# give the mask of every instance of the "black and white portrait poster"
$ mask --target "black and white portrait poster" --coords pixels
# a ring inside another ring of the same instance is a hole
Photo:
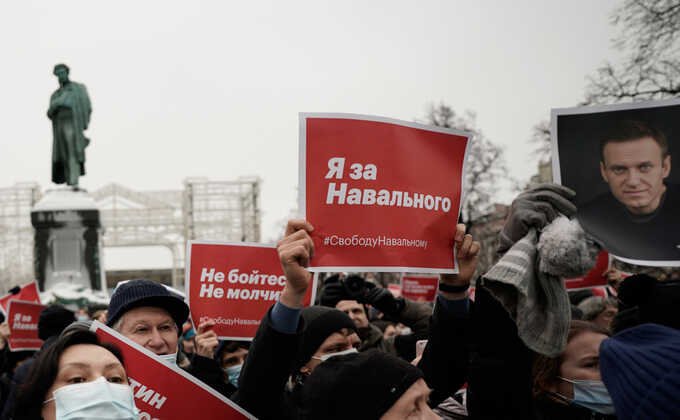
[[[558,109],[552,109],[552,155],[554,181],[576,191],[577,217],[587,233],[618,259],[634,264],[658,266],[680,266],[680,99],[624,104]]]

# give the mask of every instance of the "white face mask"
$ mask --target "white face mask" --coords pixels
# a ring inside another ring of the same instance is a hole
[[[94,381],[63,386],[53,392],[53,398],[46,400],[45,403],[55,400],[56,420],[83,420],[87,419],[126,420],[136,420],[139,412],[134,403],[134,397],[131,388],[127,385],[110,383],[103,376]]]
[[[327,360],[330,358],[337,356],[345,355],[349,354],[358,353],[357,349],[355,348],[350,348],[350,349],[343,351],[332,353],[327,354],[317,357],[313,356],[312,359],[321,360],[322,362]]]
[[[167,364],[174,366],[178,365],[177,364],[177,352],[174,353],[162,355],[156,355],[160,358]]]

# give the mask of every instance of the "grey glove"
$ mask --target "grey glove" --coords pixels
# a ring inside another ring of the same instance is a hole
[[[525,236],[531,228],[541,229],[551,222],[560,214],[570,218],[574,216],[577,210],[573,200],[575,196],[575,192],[567,187],[556,184],[542,184],[530,190],[522,193],[512,202],[508,217],[501,232],[498,249],[499,254],[505,253],[516,242]]]

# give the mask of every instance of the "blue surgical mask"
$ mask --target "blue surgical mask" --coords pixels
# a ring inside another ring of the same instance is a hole
[[[223,368],[223,370],[228,377],[229,378],[229,382],[235,386],[236,387],[238,387],[238,381],[243,364],[240,364],[226,368]]]
[[[558,377],[560,379],[573,384],[574,395],[573,399],[565,398],[572,403],[602,414],[615,414],[615,409],[610,395],[602,381],[580,380],[574,380]]]
[[[327,360],[330,358],[337,356],[345,355],[354,353],[358,353],[357,349],[355,348],[350,348],[350,349],[343,351],[332,353],[326,354],[318,357],[314,357],[313,355],[312,359],[315,359],[323,361],[322,362]]]
[[[134,403],[134,397],[130,386],[121,384],[110,383],[103,376],[94,381],[63,386],[53,392],[53,398],[46,400],[43,404],[55,401],[56,420],[96,419],[107,419],[136,420],[139,412]]]

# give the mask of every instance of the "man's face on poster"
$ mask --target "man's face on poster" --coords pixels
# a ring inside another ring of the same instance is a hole
[[[642,215],[652,213],[659,205],[662,196],[666,189],[663,180],[670,174],[671,162],[670,156],[663,157],[661,147],[652,137],[644,137],[639,139],[622,142],[610,142],[605,145],[603,152],[604,162],[599,163],[603,179],[608,183],[612,194],[620,202],[632,213]]]

